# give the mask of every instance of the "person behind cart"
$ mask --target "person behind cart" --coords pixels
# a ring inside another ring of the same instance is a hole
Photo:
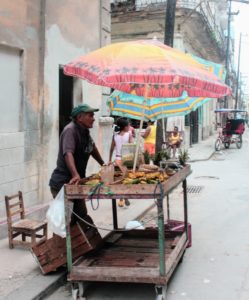
[[[155,151],[156,135],[156,126],[153,121],[149,120],[147,124],[147,127],[145,131],[142,135],[142,136],[144,139],[144,151],[146,151],[151,155],[155,155]]]
[[[131,120],[128,120],[129,124],[129,132],[131,133],[133,138],[135,139],[136,135],[136,133],[135,129],[132,125]]]
[[[86,176],[86,170],[89,158],[91,156],[102,166],[104,162],[95,144],[90,135],[89,129],[92,128],[95,120],[94,113],[98,111],[98,109],[93,108],[86,104],[81,104],[72,109],[71,116],[72,120],[63,130],[60,136],[58,157],[57,158],[57,164],[51,176],[49,183],[50,189],[54,199],[64,184],[77,184],[80,180]],[[87,216],[87,210],[84,198],[82,201],[74,201],[73,212],[83,219]],[[84,228],[84,224],[73,214],[71,220],[71,225],[75,224],[77,220]]]
[[[115,165],[119,167],[122,172],[123,167],[124,167],[122,163],[122,155],[121,153],[123,144],[132,143],[133,141],[133,137],[131,132],[130,131],[129,123],[127,119],[123,118],[119,118],[117,121],[117,124],[114,129],[114,132],[110,149],[109,158],[109,164],[113,163],[112,162],[112,158],[114,149],[115,149]],[[124,207],[124,205],[129,206],[130,204],[129,200],[127,199],[120,199],[118,203],[119,207]]]
[[[169,138],[169,145],[173,152],[173,159],[177,158],[176,157],[176,150],[181,147],[182,138],[180,134],[177,125],[176,127],[175,125],[174,130],[171,134]]]

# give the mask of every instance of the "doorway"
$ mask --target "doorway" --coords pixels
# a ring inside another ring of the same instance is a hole
[[[199,139],[199,109],[196,110],[191,112],[190,115],[190,140],[191,144],[195,144],[198,143]]]
[[[71,121],[70,116],[73,106],[73,87],[74,81],[72,76],[68,76],[64,74],[63,70],[63,66],[60,66],[59,69],[59,136],[63,130],[64,127]]]
[[[189,146],[190,146],[199,142],[199,109],[195,110],[197,111],[193,111],[189,114],[185,116],[185,126],[188,126],[189,128],[189,134],[190,132],[189,139]]]

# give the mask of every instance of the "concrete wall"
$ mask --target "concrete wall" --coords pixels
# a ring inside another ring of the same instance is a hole
[[[45,199],[51,199],[48,187],[48,183],[51,173],[55,167],[58,150],[58,117],[59,105],[58,101],[59,97],[59,67],[79,56],[105,45],[110,42],[110,30],[109,1],[100,1],[76,0],[74,1],[64,0],[62,5],[62,0],[54,0],[46,2],[45,37],[46,43],[45,50],[44,73],[44,111],[43,134],[43,154],[44,160],[43,164],[44,168],[41,183],[43,195],[41,196]],[[101,108],[100,112],[96,114],[96,119],[94,127],[91,131],[91,134],[103,156],[106,161],[109,149],[109,143],[103,143],[104,139],[103,137],[109,129],[109,137],[111,129],[111,123],[103,122],[103,126],[99,124],[99,117],[105,113],[102,96],[103,92],[101,87],[89,84],[80,80],[75,87],[74,94],[79,94],[74,100],[75,104],[83,102],[93,106]],[[97,170],[98,166],[95,161],[90,160],[87,173],[91,173]],[[104,92],[108,95],[108,90]]]
[[[42,205],[52,199],[48,187],[48,180],[56,164],[59,136],[58,131],[59,109],[59,66],[64,64],[78,56],[100,47],[110,42],[110,23],[109,0],[72,0],[19,0],[13,1],[1,0],[0,7],[0,62],[1,66],[0,83],[0,106],[4,116],[0,121],[0,219],[5,216],[4,195],[14,194],[19,190],[23,191],[26,208]],[[99,121],[99,117],[108,113],[102,101],[110,90],[88,84],[80,80],[75,80],[74,91],[74,104],[84,102],[101,108],[96,120],[92,134],[104,157],[107,161],[109,146],[105,136],[110,137],[112,120],[103,118]],[[88,172],[96,171],[96,163],[90,162]]]
[[[207,138],[214,133],[214,128],[215,116],[214,112],[217,100],[218,99],[212,99],[207,103],[202,106],[202,111],[200,115],[199,116],[199,141],[200,141]],[[193,54],[198,55],[198,50],[196,50],[195,45],[196,44],[191,44],[189,38],[184,34],[180,34],[178,31],[175,36],[174,43],[175,47],[184,52],[192,53]]]
[[[216,122],[214,110],[215,110],[216,106],[217,99],[212,99],[207,103],[203,105],[202,112],[202,117],[200,131],[201,129],[200,136],[204,139],[208,138],[210,135],[214,134],[215,130],[215,122]]]
[[[39,161],[39,140],[40,136],[39,123],[39,54],[40,43],[39,41],[40,19],[40,1],[30,1],[20,0],[14,1],[2,0],[0,4],[0,62],[1,66],[0,85],[1,94],[0,95],[1,116],[0,127],[0,218],[5,216],[4,195],[15,193],[19,190],[23,190],[26,207],[32,206],[36,203],[38,198]]]

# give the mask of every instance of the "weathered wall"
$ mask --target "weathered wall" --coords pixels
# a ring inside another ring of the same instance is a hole
[[[203,105],[203,111],[202,118],[201,122],[202,122],[200,130],[200,136],[204,139],[208,138],[208,137],[214,133],[215,121],[215,115],[214,111],[216,107],[216,105],[217,99],[212,99],[207,103]]]
[[[92,1],[84,0],[77,0],[73,1],[65,0],[53,0],[46,3],[45,35],[46,43],[45,47],[44,78],[44,112],[43,135],[43,150],[44,164],[41,186],[43,185],[43,198],[47,199],[51,198],[48,186],[48,182],[52,171],[55,167],[58,150],[58,140],[59,82],[59,66],[67,63],[76,57],[96,49],[110,42],[110,28],[109,1],[102,1],[96,0]],[[107,159],[107,146],[109,149],[109,144],[105,142],[103,137],[104,131],[99,124],[99,118],[103,113],[104,107],[102,103],[102,87],[92,85],[82,81],[77,84],[74,91],[80,96],[74,99],[76,105],[82,101],[96,107],[103,108],[100,112],[96,114],[96,121],[91,133],[105,159]],[[88,173],[94,172],[97,168],[95,161],[90,160],[88,169]],[[111,130],[111,124],[108,123],[105,128]],[[80,95],[84,96],[81,99]]]
[[[202,112],[199,116],[199,141],[200,141],[207,138],[211,135],[213,134],[214,128],[214,116],[215,118],[214,112],[214,108],[216,105],[217,99],[213,99],[207,103],[202,106]],[[185,33],[186,34],[182,34],[178,33],[175,36],[175,42],[176,48],[177,48],[184,52],[191,53],[195,55],[199,55],[198,51],[199,53],[198,47],[196,50],[195,44],[191,43],[191,39],[189,39],[189,35]],[[208,59],[208,56],[203,58]],[[188,145],[190,144],[185,144]]]
[[[47,203],[51,198],[48,186],[49,177],[56,163],[59,137],[58,130],[59,108],[59,65],[63,65],[78,56],[100,47],[110,42],[110,23],[109,0],[73,0],[18,0],[14,1],[0,0],[0,61],[1,65],[0,86],[0,106],[4,116],[0,122],[0,218],[5,216],[4,195],[12,194],[21,189],[24,193],[25,204],[27,208],[36,205],[38,209],[42,203]],[[82,101],[102,109],[97,115],[95,124],[92,134],[104,157],[107,161],[109,146],[106,137],[111,137],[111,119],[102,119],[99,123],[99,116],[107,113],[103,100],[110,90],[87,84],[81,80],[77,80],[74,89],[74,101],[76,105]],[[88,172],[96,171],[96,164],[91,161]],[[0,225],[5,222],[0,220]]]
[[[112,29],[111,36],[112,42],[118,42],[128,40],[145,39],[152,38],[156,35],[158,39],[163,39],[164,25],[164,14],[162,10],[147,10],[142,12],[140,11],[126,12],[122,13],[112,14]]]
[[[38,198],[38,188],[39,168],[38,164],[39,156],[39,138],[40,136],[39,125],[39,50],[40,46],[39,41],[40,17],[40,1],[33,1],[19,0],[13,1],[1,0],[0,7],[0,51],[1,69],[0,88],[1,92],[0,97],[0,104],[2,115],[0,134],[0,218],[5,216],[4,195],[15,193],[21,189],[24,193],[25,205],[28,207],[36,203]]]

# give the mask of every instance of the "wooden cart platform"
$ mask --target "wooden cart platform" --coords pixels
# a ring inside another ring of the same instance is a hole
[[[160,285],[165,285],[173,272],[177,263],[179,262],[187,246],[186,237],[186,233],[165,232],[165,263],[167,267],[166,276],[159,276],[159,256],[157,234],[157,230],[133,230],[122,234],[114,233],[106,240],[103,248],[93,255],[87,255],[81,258],[73,264],[72,270],[69,275],[68,279],[72,281],[100,281],[115,282],[148,283]]]

